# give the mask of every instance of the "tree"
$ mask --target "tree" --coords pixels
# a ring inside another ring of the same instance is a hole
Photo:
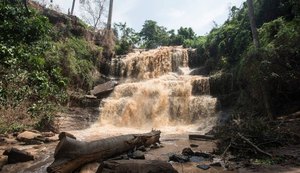
[[[105,11],[105,6],[106,0],[82,0],[81,3],[82,7],[84,10],[84,11],[82,15],[83,20],[92,26],[93,26],[94,30],[95,30],[101,26],[101,22],[103,15]]]
[[[259,46],[258,34],[257,30],[256,25],[254,14],[254,12],[253,1],[251,0],[247,0],[248,7],[248,11],[250,22],[252,33],[253,38],[253,42],[256,48],[260,47]]]
[[[159,26],[158,26],[156,21],[150,20],[146,20],[140,33],[141,38],[144,43],[144,46],[149,49],[151,48],[155,48],[159,46],[161,46],[168,45],[169,41],[169,35],[165,27]]]
[[[73,0],[71,11],[70,15],[73,15],[75,4],[76,0]]]
[[[126,23],[116,23],[118,24],[114,24],[114,32],[117,38],[116,53],[117,54],[125,54],[130,52],[135,46],[139,42],[140,38],[138,34],[132,28],[128,27]]]
[[[112,17],[113,5],[113,0],[110,0],[109,7],[109,12],[107,24],[107,29],[110,30],[111,30]]]
[[[181,28],[177,30],[177,35],[174,34],[174,30],[169,31],[170,35],[170,44],[173,45],[183,45],[184,41],[187,40],[192,40],[196,39],[196,35],[192,28],[188,27],[190,28],[184,27],[186,28],[182,27],[179,27]]]
[[[254,12],[253,1],[251,0],[247,0],[248,7],[248,11],[250,22],[252,32],[253,40],[254,45],[257,51],[259,48],[259,43],[258,34],[256,26],[256,24],[254,16]],[[272,121],[273,117],[269,101],[268,87],[268,84],[263,78],[261,82],[262,83],[261,87],[263,99],[264,104],[266,112],[270,120],[271,119]]]

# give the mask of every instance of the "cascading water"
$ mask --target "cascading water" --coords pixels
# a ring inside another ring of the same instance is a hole
[[[99,120],[100,126],[111,125],[119,127],[152,128],[160,128],[193,125],[193,127],[198,127],[202,125],[203,128],[206,128],[205,122],[211,122],[215,117],[217,100],[209,95],[209,81],[208,77],[198,76],[192,76],[188,75],[188,50],[180,47],[162,47],[157,49],[143,52],[137,52],[129,54],[119,61],[113,60],[113,74],[119,74],[123,82],[115,88],[111,96],[103,100],[100,106],[100,116]]]

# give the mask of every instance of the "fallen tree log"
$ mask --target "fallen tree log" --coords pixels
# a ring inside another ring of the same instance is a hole
[[[93,162],[95,161],[100,162],[113,157],[117,156],[142,145],[149,146],[159,141],[161,131],[153,131],[149,133],[135,135],[135,134],[124,135],[90,142],[79,141],[66,135],[62,135],[63,137],[60,141],[55,150],[54,157],[55,159],[53,163],[47,168],[47,172],[52,173],[68,173],[72,172],[87,163]]]
[[[117,160],[113,161],[106,161],[98,167],[97,173],[122,173],[126,172],[135,173],[151,173],[149,172],[156,173],[178,173],[172,166],[171,164],[165,161],[157,160]]]

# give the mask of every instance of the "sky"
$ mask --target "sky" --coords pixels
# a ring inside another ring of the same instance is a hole
[[[132,28],[136,31],[140,31],[146,19],[147,20],[153,20],[157,22],[159,26],[164,26],[169,30],[173,29],[176,30],[181,27],[191,27],[195,31],[197,35],[204,35],[208,33],[213,27],[215,22],[219,25],[223,24],[228,17],[229,11],[231,6],[241,7],[242,3],[247,0],[114,0],[113,17],[113,23],[126,22],[128,26]],[[72,4],[72,0],[53,0],[54,3],[58,5],[62,11],[66,13]],[[77,0],[77,3],[75,7],[75,15],[80,17],[82,13],[80,12],[79,1]]]

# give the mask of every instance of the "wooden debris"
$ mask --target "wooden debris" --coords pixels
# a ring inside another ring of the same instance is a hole
[[[78,168],[88,163],[96,161],[100,162],[105,160],[122,154],[132,149],[137,148],[143,145],[148,146],[159,141],[161,131],[151,131],[153,132],[142,134],[136,135],[132,134],[128,135],[124,135],[90,142],[79,141],[68,136],[64,136],[60,141],[55,150],[54,158],[55,158],[54,162],[46,169],[50,173],[67,173],[72,172]]]
[[[271,154],[264,151],[254,144],[248,139],[239,133],[238,132],[238,136],[240,136],[243,140],[249,144],[254,148],[261,153],[266,155],[270,157],[272,157],[272,155]]]
[[[164,161],[156,160],[119,160],[117,161],[106,161],[98,168],[97,173],[122,173],[126,172],[135,173],[151,173],[149,172],[158,173],[178,173],[172,166],[170,163]]]

